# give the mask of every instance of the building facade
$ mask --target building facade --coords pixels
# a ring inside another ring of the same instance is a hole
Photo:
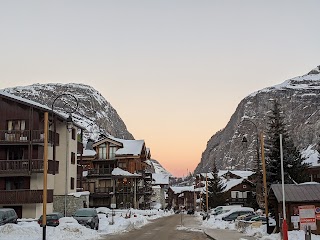
[[[45,124],[48,124],[48,148],[47,195],[48,199],[47,204],[47,212],[58,211],[64,210],[54,208],[54,198],[64,202],[64,209],[67,208],[65,199],[68,194],[76,192],[77,166],[76,154],[80,144],[77,140],[78,126],[70,123],[67,130],[67,119],[60,115],[54,112],[49,108],[38,103],[0,91],[0,96],[0,200],[0,207],[10,207],[15,209],[19,217],[28,218],[37,218],[42,214],[43,204],[43,183],[44,175],[43,171],[44,161],[44,141],[45,137],[44,128]],[[44,113],[47,112],[49,117],[48,123],[45,123]]]

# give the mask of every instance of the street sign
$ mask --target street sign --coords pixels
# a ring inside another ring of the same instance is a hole
[[[311,230],[317,230],[316,221],[315,210],[315,206],[313,205],[306,205],[302,206],[299,206],[300,225],[300,229],[304,231],[306,227],[310,226],[311,228]]]
[[[116,207],[116,204],[113,203],[109,206],[113,209],[117,208]]]

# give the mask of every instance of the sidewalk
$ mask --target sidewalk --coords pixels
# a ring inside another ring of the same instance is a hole
[[[259,239],[254,237],[244,235],[244,234],[239,232],[235,230],[223,229],[217,229],[205,228],[201,226],[201,220],[200,220],[194,216],[187,215],[183,215],[182,218],[182,226],[192,229],[197,229],[203,231],[210,239],[217,240],[240,240],[238,239],[245,240],[254,240]]]
[[[204,233],[210,238],[216,240],[227,240],[225,239],[232,240],[240,240],[238,239],[245,240],[254,240],[258,239],[250,236],[247,236],[241,233],[234,230],[216,229],[204,229]]]

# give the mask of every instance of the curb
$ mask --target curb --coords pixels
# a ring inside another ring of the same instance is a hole
[[[207,231],[203,231],[206,236],[212,240],[217,240],[214,238],[210,235],[205,232]]]

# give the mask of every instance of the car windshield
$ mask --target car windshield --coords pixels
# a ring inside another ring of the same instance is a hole
[[[79,217],[89,217],[94,216],[94,212],[90,210],[78,210],[74,215],[74,216]]]
[[[50,214],[52,215],[46,215],[46,219],[49,220],[56,219],[60,218],[58,216],[53,214],[54,215]],[[40,220],[42,220],[42,216],[43,217],[41,214]]]

